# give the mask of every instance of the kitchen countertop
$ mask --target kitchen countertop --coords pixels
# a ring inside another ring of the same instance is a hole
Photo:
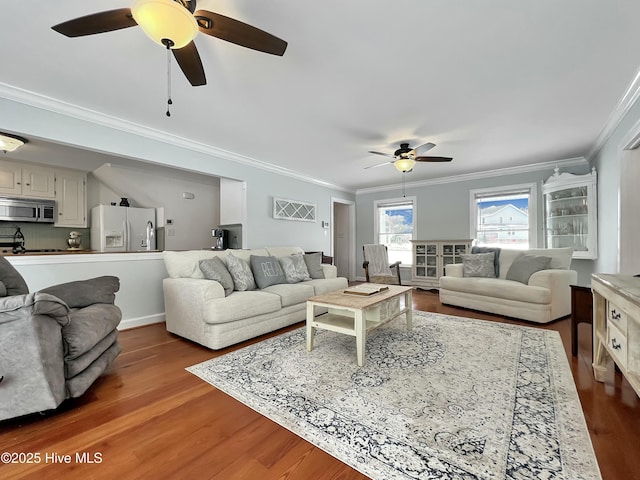
[[[24,253],[14,253],[10,250],[0,251],[1,256],[21,257],[34,256],[68,255],[85,254],[124,254],[147,253],[159,253],[159,250],[153,250],[149,251],[145,250],[138,251],[116,252],[101,252],[88,249],[86,250],[52,250],[50,251],[28,251]]]

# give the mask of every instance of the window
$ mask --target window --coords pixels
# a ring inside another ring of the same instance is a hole
[[[375,213],[375,234],[376,242],[387,246],[389,261],[391,263],[398,261],[405,265],[411,265],[412,261],[412,246],[411,241],[414,237],[415,227],[415,197],[404,197],[401,199],[393,199],[374,201]]]
[[[470,190],[471,208],[471,237],[475,239],[477,245],[497,247],[505,247],[521,249],[534,248],[537,244],[537,206],[536,183],[494,188]]]

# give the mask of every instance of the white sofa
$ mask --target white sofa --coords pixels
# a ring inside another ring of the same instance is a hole
[[[572,254],[572,248],[556,248],[552,249],[540,249],[518,250],[501,249],[499,256],[499,277],[495,278],[463,277],[463,264],[446,265],[445,276],[440,278],[439,294],[441,303],[522,319],[539,323],[546,323],[571,314],[570,285],[577,281],[577,272],[570,269]],[[548,269],[539,271],[532,274],[527,284],[505,278],[514,260],[522,253],[552,258]]]
[[[229,252],[249,263],[251,255],[282,257],[305,252],[299,247],[266,247],[261,249],[216,251],[206,250],[184,251],[164,251],[163,256],[169,277],[163,280],[166,320],[166,327],[168,331],[213,349],[219,349],[284,327],[306,319],[306,298],[347,287],[347,278],[337,277],[336,266],[323,264],[322,268],[325,278],[319,278],[292,284],[278,284],[250,291],[234,291],[227,297],[221,284],[214,280],[206,279],[199,266],[199,261],[217,256],[225,263]]]

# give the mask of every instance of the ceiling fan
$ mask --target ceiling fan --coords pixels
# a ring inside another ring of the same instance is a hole
[[[205,10],[196,10],[196,0],[134,0],[131,7],[105,11],[77,18],[55,25],[52,29],[68,37],[76,37],[108,32],[139,25],[151,39],[171,50],[178,64],[192,86],[206,85],[206,77],[198,51],[193,40],[199,31],[205,34],[254,50],[275,55],[282,56],[287,48],[287,42],[257,28],[234,19]]]
[[[414,148],[410,147],[408,143],[401,143],[399,148],[393,154],[374,151],[369,151],[369,153],[393,158],[393,160],[378,164],[365,167],[365,169],[378,167],[385,165],[392,164],[400,171],[404,173],[411,171],[417,162],[448,162],[452,161],[452,157],[428,156],[418,155],[418,151],[425,152],[437,146],[433,142],[429,142]]]

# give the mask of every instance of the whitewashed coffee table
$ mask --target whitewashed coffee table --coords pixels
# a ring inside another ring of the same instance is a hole
[[[363,366],[365,361],[365,349],[367,332],[372,330],[406,312],[407,331],[412,329],[412,287],[388,285],[388,290],[368,296],[361,296],[344,293],[344,289],[309,298],[307,302],[306,331],[308,352],[313,351],[315,332],[317,328],[328,330],[356,337],[357,362],[359,366]],[[404,296],[403,306],[385,318],[381,318],[376,314],[383,303]],[[330,308],[329,312],[315,317],[315,307],[321,307]]]

